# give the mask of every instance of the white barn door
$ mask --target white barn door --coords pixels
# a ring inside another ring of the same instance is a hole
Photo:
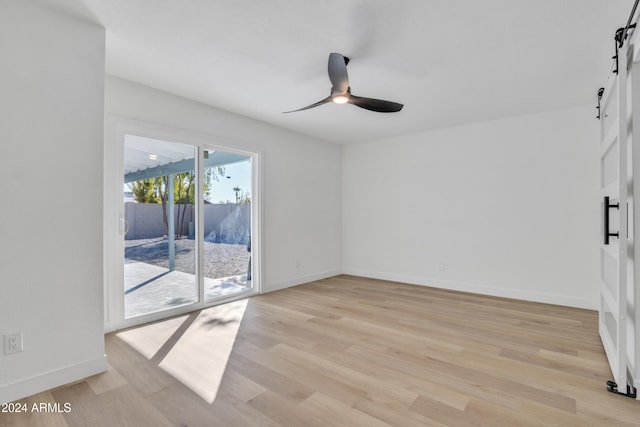
[[[600,144],[600,159],[601,165],[600,188],[603,230],[600,248],[601,285],[599,315],[599,331],[613,375],[613,380],[608,383],[610,391],[627,394],[627,306],[627,166],[627,131],[628,127],[627,98],[627,51],[625,46],[619,51],[618,74],[611,74],[601,101],[600,120],[601,125]]]

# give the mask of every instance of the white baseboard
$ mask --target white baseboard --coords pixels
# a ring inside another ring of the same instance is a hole
[[[346,274],[377,279],[393,281],[450,290],[522,300],[593,310],[598,310],[597,302],[582,298],[570,297],[559,295],[533,292],[529,291],[496,287],[491,286],[419,277],[391,273],[375,272],[355,268],[357,269],[344,269],[342,273]]]
[[[271,283],[265,283],[261,292],[266,293],[271,292],[299,285],[318,280],[324,279],[330,277],[336,276],[342,274],[342,270],[337,269],[299,277],[293,279],[279,282]]]
[[[77,364],[27,378],[20,381],[0,386],[0,403],[7,403],[67,384],[78,381],[93,375],[107,371],[107,359],[105,354],[104,356]]]

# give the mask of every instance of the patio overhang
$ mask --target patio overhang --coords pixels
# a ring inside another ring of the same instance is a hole
[[[194,170],[195,166],[194,158],[188,158],[182,160],[154,166],[150,166],[145,169],[140,169],[124,174],[124,184],[141,180],[154,178],[162,176],[167,176],[192,171]],[[208,155],[203,160],[203,168],[222,166],[241,162],[249,160],[247,156],[224,152],[208,151]]]
[[[141,180],[173,175],[188,172],[195,170],[196,147],[192,145],[129,134],[125,135],[124,184]],[[246,161],[251,158],[244,155],[212,150],[204,150],[203,168],[223,166]]]

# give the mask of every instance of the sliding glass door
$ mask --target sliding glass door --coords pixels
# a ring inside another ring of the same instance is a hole
[[[231,150],[125,134],[124,138],[123,199],[123,217],[122,244],[124,248],[123,279],[124,285],[122,291],[124,320],[138,318],[151,320],[252,293],[255,289],[252,261],[255,252],[252,248],[254,220],[253,194],[255,157],[249,153],[235,152]]]

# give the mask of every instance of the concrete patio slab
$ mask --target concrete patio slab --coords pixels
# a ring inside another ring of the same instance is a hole
[[[197,302],[198,298],[198,291],[196,275],[175,270],[171,271],[166,268],[142,262],[126,259],[124,269],[125,314],[125,318],[146,314]],[[204,278],[205,300],[210,300],[242,292],[251,289],[251,281],[246,281],[246,274],[220,278]]]

